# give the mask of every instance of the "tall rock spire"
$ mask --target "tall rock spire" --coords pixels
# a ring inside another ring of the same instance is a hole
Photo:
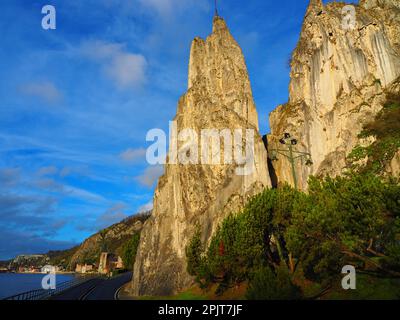
[[[261,137],[258,132],[258,120],[245,61],[241,49],[230,33],[225,21],[220,16],[215,16],[213,22],[213,33],[204,40],[196,37],[192,43],[190,55],[188,83],[188,90],[179,100],[175,119],[177,132],[182,132],[186,127],[196,131],[200,137],[203,129],[231,132],[238,129],[242,131],[249,130],[254,133],[254,158],[251,164],[253,171],[247,175],[238,175],[235,170],[242,165],[235,161],[212,165],[206,164],[174,164],[169,160],[165,167],[165,174],[160,178],[155,192],[153,213],[142,229],[139,247],[134,269],[132,287],[134,295],[171,295],[192,285],[193,280],[186,271],[186,261],[185,248],[199,227],[203,242],[207,243],[219,224],[228,214],[239,211],[251,196],[271,186],[267,165],[267,154]],[[221,152],[225,162],[225,152],[233,148],[221,140]],[[185,144],[178,140],[176,149],[181,150]]]
[[[322,0],[310,0],[306,13],[306,17],[307,16],[311,14],[316,14],[322,11],[324,7],[323,4]]]
[[[252,91],[245,61],[241,48],[231,34],[226,24],[225,20],[221,17],[215,16],[213,20],[212,34],[205,41],[199,38],[195,38],[192,43],[189,65],[188,86],[189,89],[194,86],[198,89],[204,86],[209,95],[211,101],[216,102],[222,102],[227,106],[234,110],[238,115],[242,117],[258,130],[258,117],[252,95]]]

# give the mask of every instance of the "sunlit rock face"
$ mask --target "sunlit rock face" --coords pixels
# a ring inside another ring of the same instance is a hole
[[[354,6],[355,10],[355,28],[348,28],[349,24],[343,20],[351,8],[343,12],[344,3],[329,3],[324,7],[321,0],[312,0],[307,10],[298,44],[292,55],[289,94],[289,103],[280,106],[270,114],[271,134],[268,139],[270,149],[280,144],[276,142],[287,131],[300,140],[300,144],[297,150],[311,152],[314,165],[307,168],[302,161],[296,161],[296,172],[298,176],[298,186],[303,189],[307,189],[307,180],[310,175],[320,175],[329,174],[334,176],[343,172],[346,165],[346,156],[359,142],[357,137],[365,123],[371,120],[382,107],[387,92],[400,76],[400,2],[396,0],[365,0]],[[287,182],[293,185],[293,178],[288,161],[282,157],[273,164],[280,183]]]
[[[187,128],[195,130],[200,138],[202,129],[232,130],[242,129],[244,138],[246,128],[254,131],[254,158],[251,174],[239,176],[236,171],[240,166],[234,162],[230,164],[171,164],[171,150],[164,174],[159,180],[154,199],[154,207],[152,216],[145,224],[141,234],[141,239],[134,269],[134,277],[132,283],[132,294],[137,295],[171,295],[193,284],[193,279],[186,273],[186,263],[185,248],[199,227],[204,243],[208,241],[218,225],[228,214],[239,211],[251,196],[271,185],[267,164],[267,152],[258,131],[258,119],[245,62],[241,49],[230,33],[224,20],[219,17],[214,17],[212,34],[205,40],[195,37],[191,47],[187,93],[180,98],[175,119],[178,133]],[[225,142],[221,143],[222,160],[225,160]],[[182,142],[178,142],[178,151],[184,146]]]

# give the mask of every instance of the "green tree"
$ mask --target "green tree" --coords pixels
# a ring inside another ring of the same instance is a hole
[[[107,236],[107,231],[106,229],[99,231],[99,240],[100,252],[106,252],[108,251]]]
[[[135,233],[130,240],[127,241],[122,250],[122,259],[124,263],[125,268],[130,270],[133,269],[134,264],[136,257],[138,247],[140,240],[140,233]]]
[[[381,257],[385,256],[385,248],[388,243],[393,243],[396,232],[393,228],[394,224],[395,214],[389,204],[395,200],[387,202],[389,189],[399,190],[399,186],[371,174],[352,174],[345,177],[327,178],[320,180],[312,178],[309,184],[309,194],[302,202],[298,203],[286,235],[288,249],[294,253],[301,262],[307,276],[314,280],[322,280],[337,275],[338,268],[348,262],[368,263],[374,265],[377,269],[382,267],[370,256]]]
[[[197,281],[203,286],[211,281],[220,284],[219,291],[232,285],[252,278],[254,273],[268,265],[276,276],[279,270],[285,268],[292,278],[298,271],[308,279],[327,286],[339,277],[341,268],[347,263],[362,268],[367,265],[381,272],[397,275],[400,264],[400,190],[399,181],[394,179],[385,179],[372,174],[352,173],[342,177],[318,179],[310,178],[308,193],[297,191],[288,186],[272,190],[266,190],[252,198],[241,212],[228,216],[221,224],[211,239],[209,247],[204,250],[199,234],[195,235],[187,251],[189,273],[195,276]]]

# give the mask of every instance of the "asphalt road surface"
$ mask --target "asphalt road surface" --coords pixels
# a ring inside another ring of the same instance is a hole
[[[67,290],[51,298],[51,300],[116,300],[118,291],[122,286],[131,280],[132,276],[132,272],[129,272],[110,279],[92,279],[76,287]]]

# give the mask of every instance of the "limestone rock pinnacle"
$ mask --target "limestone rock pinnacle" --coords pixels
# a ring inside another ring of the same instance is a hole
[[[223,18],[215,16],[213,20],[213,29],[212,33],[205,41],[199,38],[195,38],[192,43],[189,65],[188,85],[188,89],[199,90],[200,87],[204,87],[208,94],[208,98],[213,102],[221,101],[232,109],[240,116],[244,118],[258,130],[258,116],[255,107],[252,95],[252,91],[246,65],[241,48],[231,34]]]
[[[229,32],[229,30],[224,19],[222,17],[218,16],[214,16],[213,21],[213,26],[212,33],[215,33],[219,31],[225,31]]]
[[[312,13],[315,14],[317,14],[322,11],[324,7],[323,4],[322,0],[310,0],[306,13],[306,17],[307,16]]]
[[[213,22],[213,30],[206,40],[195,38],[191,44],[188,80],[188,90],[179,100],[175,120],[178,133],[189,127],[199,134],[204,129],[223,130],[250,129],[255,132],[253,169],[252,174],[241,176],[234,173],[239,164],[234,162],[230,163],[210,165],[206,164],[175,164],[168,162],[165,166],[165,173],[159,180],[155,193],[153,213],[143,228],[133,274],[132,291],[134,295],[171,295],[193,284],[193,279],[187,274],[185,249],[196,230],[200,228],[203,242],[207,243],[219,224],[228,214],[236,212],[242,208],[250,197],[271,185],[267,164],[267,154],[261,137],[258,132],[258,117],[253,98],[246,65],[241,49],[230,33],[224,20],[216,15]],[[178,142],[178,148],[182,147],[183,143]],[[225,143],[220,147],[226,148]]]

